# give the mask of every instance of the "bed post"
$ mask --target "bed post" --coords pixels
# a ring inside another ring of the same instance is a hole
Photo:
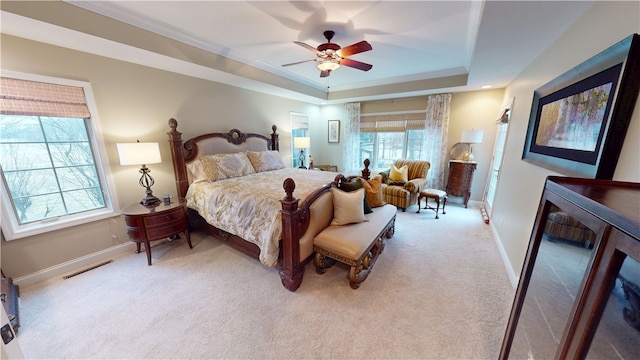
[[[169,126],[171,129],[168,133],[174,170],[176,181],[176,187],[179,198],[184,198],[188,188],[188,181],[183,149],[183,142],[181,136],[183,134],[177,131],[177,120],[171,118],[168,122]]]
[[[364,168],[361,173],[362,173],[362,177],[366,180],[368,180],[370,176],[369,165],[370,165],[370,161],[369,159],[365,159],[364,162]]]
[[[279,134],[275,131],[277,130],[277,126],[275,125],[272,126],[271,143],[271,150],[279,151]]]
[[[295,188],[295,183],[293,179],[288,178],[283,182],[283,187],[286,193],[286,197],[281,200],[282,208],[281,214],[282,220],[282,232],[281,253],[279,274],[284,287],[291,291],[295,291],[300,285],[302,281],[304,271],[304,267],[300,264],[300,248],[299,241],[300,235],[297,230],[300,219],[300,211],[298,208],[298,199],[292,196]]]

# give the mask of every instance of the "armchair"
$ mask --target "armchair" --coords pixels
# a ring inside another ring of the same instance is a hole
[[[384,201],[401,209],[404,213],[407,208],[417,203],[417,200],[420,192],[425,189],[427,181],[427,173],[430,167],[430,162],[421,160],[398,159],[393,164],[398,168],[407,165],[408,169],[408,180],[405,184],[394,183],[389,180],[389,172],[382,172],[382,192]],[[365,170],[363,170],[363,177],[368,178],[369,173],[368,166],[368,162],[366,159],[365,164]]]

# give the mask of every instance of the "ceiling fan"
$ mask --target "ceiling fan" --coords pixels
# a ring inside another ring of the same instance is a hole
[[[327,30],[323,33],[328,43],[321,44],[316,48],[302,42],[296,41],[293,42],[311,51],[317,55],[316,59],[307,60],[281,65],[284,66],[289,66],[312,61],[317,63],[317,67],[321,72],[319,77],[326,77],[330,75],[331,71],[335,70],[341,66],[346,66],[365,71],[371,70],[372,65],[347,58],[348,56],[371,50],[371,45],[366,41],[361,41],[343,48],[336,44],[330,42],[334,35],[334,31]]]

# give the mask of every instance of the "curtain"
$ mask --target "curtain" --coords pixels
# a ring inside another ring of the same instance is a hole
[[[344,123],[343,164],[344,169],[340,172],[344,174],[355,174],[359,175],[364,166],[365,165],[359,163],[360,145],[360,103],[347,103],[345,105],[347,112],[347,118]]]
[[[438,94],[428,96],[427,100],[426,117],[422,147],[424,159],[430,161],[431,166],[427,178],[427,188],[444,189],[444,181],[448,144],[448,130],[450,111],[451,94]]]

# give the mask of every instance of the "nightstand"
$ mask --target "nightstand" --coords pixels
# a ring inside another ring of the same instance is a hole
[[[160,204],[154,207],[147,207],[137,204],[129,206],[122,210],[130,240],[136,242],[137,249],[136,253],[140,252],[141,243],[144,243],[149,267],[151,264],[151,256],[150,241],[161,240],[181,233],[185,234],[189,247],[193,248],[190,238],[186,202],[183,198],[168,205]]]

